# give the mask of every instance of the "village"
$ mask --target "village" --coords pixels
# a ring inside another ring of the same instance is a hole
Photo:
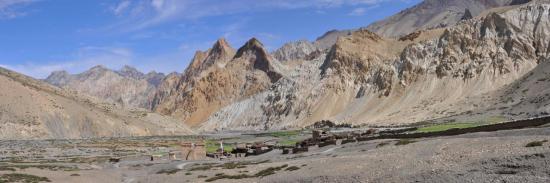
[[[417,161],[421,156],[410,159],[399,159],[403,154],[395,154],[396,150],[405,148],[412,152],[423,152],[422,149],[435,145],[442,146],[437,141],[447,139],[460,139],[459,143],[472,143],[466,139],[480,136],[484,138],[481,144],[474,144],[484,147],[487,137],[494,133],[509,135],[511,140],[503,141],[521,149],[546,143],[538,134],[548,134],[549,116],[524,120],[484,124],[466,127],[462,124],[431,124],[423,126],[383,127],[369,127],[338,124],[328,121],[322,121],[303,129],[284,131],[231,133],[195,136],[149,137],[108,138],[68,140],[7,141],[0,143],[0,171],[10,171],[47,177],[54,182],[80,182],[84,180],[96,180],[98,175],[114,182],[211,182],[219,180],[239,182],[240,179],[272,179],[279,180],[286,179],[285,175],[294,175],[298,172],[305,171],[321,177],[328,169],[321,169],[326,161],[337,165],[360,161],[364,163],[355,164],[360,167],[375,163],[371,166],[390,166],[383,161]],[[530,134],[519,141],[515,135]],[[495,156],[499,154],[485,154],[485,158]],[[345,174],[354,170],[339,172]],[[367,155],[372,158],[359,158]],[[449,148],[454,146],[439,147]],[[473,136],[467,138],[461,136]]]
[[[524,120],[511,121],[494,124],[476,126],[467,128],[450,128],[445,130],[430,132],[419,132],[417,127],[374,128],[362,128],[344,124],[338,125],[330,121],[324,120],[311,125],[307,130],[300,131],[302,137],[294,143],[286,144],[280,143],[280,139],[255,142],[243,143],[238,142],[226,143],[222,140],[209,144],[214,144],[218,145],[213,152],[206,149],[214,149],[207,147],[208,143],[204,139],[200,139],[192,141],[187,141],[180,143],[181,149],[173,148],[163,153],[158,153],[150,156],[150,160],[154,161],[158,159],[173,160],[198,161],[205,160],[219,160],[223,161],[240,160],[244,159],[248,157],[261,155],[275,150],[283,155],[292,154],[297,154],[316,150],[323,147],[330,146],[340,146],[345,144],[382,139],[410,139],[443,136],[448,136],[478,132],[517,129],[540,126],[550,123],[550,117],[541,117]],[[114,158],[112,162],[118,162],[119,158]],[[228,144],[231,147],[227,148]]]

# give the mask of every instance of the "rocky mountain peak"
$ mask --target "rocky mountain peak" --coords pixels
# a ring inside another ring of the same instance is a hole
[[[88,71],[93,72],[95,73],[100,72],[108,71],[109,69],[102,65],[97,65],[93,67],[88,70]]]
[[[276,59],[280,61],[287,61],[294,60],[303,59],[307,57],[312,53],[318,50],[315,45],[310,42],[306,40],[302,40],[295,42],[287,43],[280,48],[276,50],[273,54]]]
[[[469,9],[465,9],[464,15],[462,16],[461,20],[468,20],[473,18],[473,16]]]
[[[235,51],[228,43],[224,38],[221,38],[215,42],[212,48],[205,52],[201,51],[196,51],[196,52],[190,64],[186,70],[185,69],[184,76],[185,80],[190,80],[195,77],[199,75],[203,71],[207,70],[213,66],[221,67],[225,67],[225,65],[228,61],[232,59],[235,54]]]
[[[67,71],[63,70],[61,71],[55,71],[50,74],[45,80],[47,82],[53,85],[57,86],[61,86],[68,82],[69,81],[71,76],[70,75]]]
[[[517,4],[521,4],[529,2],[528,0],[426,0],[397,14],[380,21],[372,24],[367,27],[370,30],[384,37],[398,37],[409,34],[416,31],[437,28],[452,26],[465,18],[469,18],[470,16],[465,16],[464,12],[467,9],[472,18],[479,15],[486,10],[493,8]]]
[[[266,72],[270,78],[273,83],[278,80],[283,76],[274,70],[273,64],[274,60],[270,54],[266,50],[261,42],[255,38],[252,38],[242,47],[238,50],[235,56],[235,60],[244,60],[248,61],[248,68],[257,69]]]
[[[244,56],[245,54],[252,53],[266,53],[267,55],[267,52],[264,47],[264,46],[259,40],[255,38],[252,38],[244,44],[241,48],[239,48],[235,56],[235,58],[239,58]]]
[[[224,38],[219,38],[213,46],[208,52],[205,59],[204,63],[205,67],[208,67],[215,64],[215,63],[219,63],[220,65],[224,65],[225,63],[226,62],[233,58],[234,54],[235,56],[235,51],[230,45]]]
[[[215,53],[227,53],[234,52],[234,50],[228,43],[225,39],[226,38],[221,38],[219,39],[218,39],[212,48],[212,52]]]
[[[142,79],[146,75],[139,71],[135,68],[128,65],[124,65],[119,71],[116,72],[120,75],[124,77],[128,77],[136,79]]]

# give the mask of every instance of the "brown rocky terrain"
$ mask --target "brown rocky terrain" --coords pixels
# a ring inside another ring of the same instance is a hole
[[[99,102],[95,99],[81,96],[75,92],[60,89],[23,75],[1,68],[0,69],[0,112],[0,139],[16,139],[87,138],[98,137],[131,136],[189,134],[193,133],[186,126],[170,118],[156,114],[138,110],[130,112],[125,111],[114,105]]]
[[[198,52],[189,67],[181,78],[172,78],[165,80],[162,86],[172,87],[167,89],[161,88],[155,97],[152,108],[156,111],[165,114],[173,115],[183,120],[188,124],[194,126],[199,124],[206,120],[213,112],[224,106],[256,94],[269,88],[271,84],[277,82],[282,76],[279,72],[277,62],[267,52],[259,41],[253,38],[249,41],[235,53],[225,40],[221,39],[216,42],[213,48],[205,53]]]
[[[285,72],[286,77],[275,84],[272,89],[223,108],[211,117],[203,126],[204,130],[221,129],[257,129],[295,127],[305,126],[319,120],[328,119],[344,123],[385,125],[417,122],[453,116],[466,116],[477,111],[485,112],[484,107],[492,105],[476,98],[481,96],[499,98],[494,92],[501,90],[523,77],[548,59],[548,39],[549,19],[549,5],[543,1],[537,1],[529,4],[490,10],[475,18],[461,22],[457,25],[447,28],[422,31],[409,39],[400,41],[392,38],[384,38],[364,29],[342,38],[326,53],[311,61],[304,61]],[[518,116],[496,109],[495,115],[510,118],[526,117],[534,114]],[[536,105],[538,111],[548,111],[545,106]]]
[[[533,86],[516,83],[542,67],[548,58],[548,6],[548,1],[540,0],[531,2],[519,0],[455,1],[434,1],[428,0],[369,27],[351,31],[330,31],[314,42],[300,41],[287,44],[270,55],[258,40],[252,39],[236,52],[223,38],[216,42],[212,48],[204,52],[198,51],[189,66],[182,75],[170,74],[159,82],[146,82],[158,87],[152,90],[143,88],[120,92],[112,96],[100,93],[93,95],[111,102],[121,101],[139,106],[144,106],[161,114],[174,116],[187,124],[206,130],[258,130],[291,128],[307,126],[316,121],[329,119],[341,123],[380,125],[407,124],[428,121],[482,119],[495,117],[515,119],[546,114],[545,98],[539,98],[537,103],[509,106],[493,107],[510,104],[499,100],[510,98],[511,93],[515,93],[514,102],[528,98],[516,96],[520,87],[524,91]],[[123,74],[112,72],[122,78],[141,78],[135,73]],[[70,81],[66,77],[55,77],[57,86]],[[544,73],[537,72],[537,77],[544,77]],[[509,85],[521,85],[516,90]],[[389,32],[385,30],[397,30],[405,32]],[[94,90],[82,86],[80,90]],[[536,85],[541,82],[527,82]],[[411,19],[414,25],[409,24]]]
[[[409,8],[397,14],[368,26],[367,29],[380,35],[386,37],[397,37],[409,34],[418,30],[422,30],[445,27],[454,25],[464,18],[467,13],[472,16],[476,16],[486,10],[497,7],[520,4],[528,2],[527,0],[447,0],[443,1],[439,0],[426,0],[415,6],[410,8]]]

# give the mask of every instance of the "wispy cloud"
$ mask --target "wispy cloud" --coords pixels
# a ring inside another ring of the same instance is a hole
[[[307,8],[313,8],[320,12],[324,9],[338,7],[346,5],[357,5],[372,6],[380,3],[394,1],[408,1],[406,0],[302,0],[298,1],[294,0],[199,0],[134,0],[136,1],[121,0],[114,9],[113,13],[116,15],[125,14],[129,17],[123,22],[120,22],[117,27],[125,27],[131,30],[138,30],[174,20],[185,19],[197,19],[205,17],[228,15],[249,12],[268,11],[294,9]]]
[[[0,19],[11,19],[19,17],[24,16],[27,14],[26,12],[21,10],[21,7],[30,4],[34,2],[38,2],[38,0],[0,0]]]
[[[97,65],[103,65],[110,68],[118,68],[130,64],[133,58],[133,54],[131,50],[125,48],[105,47],[82,47],[73,54],[74,59],[61,61],[41,62],[29,62],[21,64],[9,65],[3,65],[1,66],[39,79],[47,77],[53,71],[65,70],[74,73],[81,72]]]
[[[117,16],[122,14],[126,9],[128,9],[131,3],[129,0],[124,0],[120,2],[114,6],[111,7],[111,10],[113,14],[117,15]]]
[[[365,14],[367,10],[368,9],[364,8],[360,7],[362,8],[356,8],[351,11],[348,15],[353,16],[361,16]]]

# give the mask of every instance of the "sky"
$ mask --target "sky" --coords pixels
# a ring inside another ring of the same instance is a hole
[[[40,79],[47,77],[53,71],[65,70],[71,73],[79,73],[97,65],[102,65],[112,69],[118,69],[125,65],[132,66],[143,72],[157,71],[167,73],[184,71],[196,51],[209,49],[218,38],[226,38],[233,48],[237,49],[252,37],[258,38],[269,51],[274,51],[285,43],[300,40],[314,41],[318,37],[330,30],[353,29],[363,27],[419,3],[421,0],[0,0],[0,66]]]

